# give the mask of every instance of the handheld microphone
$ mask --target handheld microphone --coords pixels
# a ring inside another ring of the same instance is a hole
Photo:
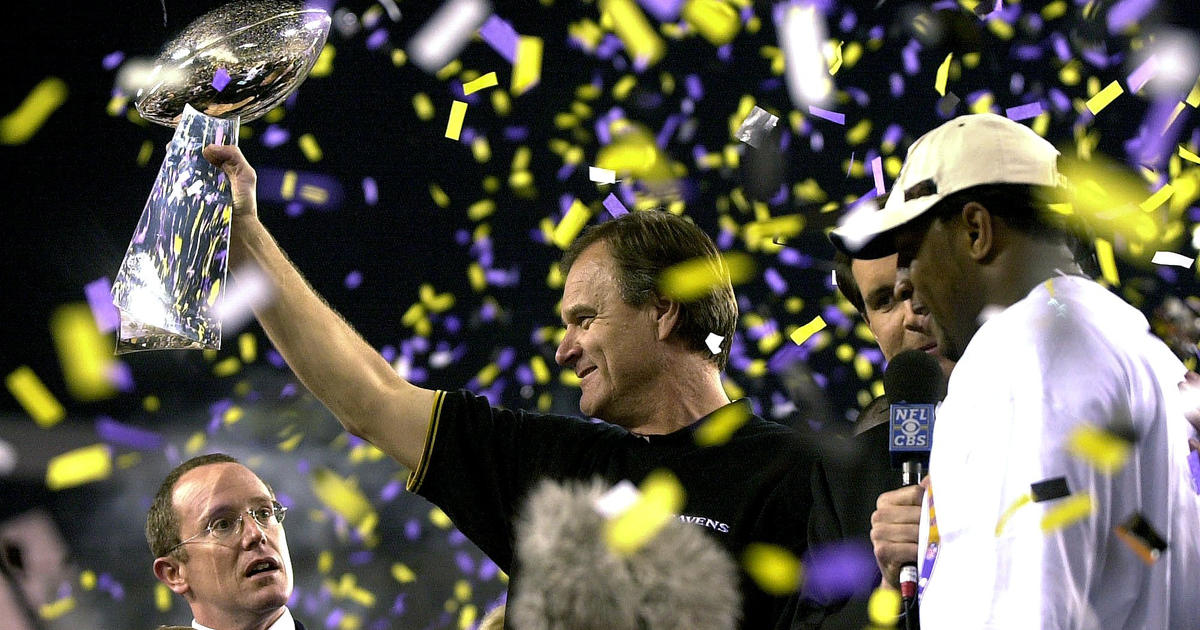
[[[919,483],[928,465],[936,403],[944,396],[942,372],[937,360],[933,356],[918,350],[907,350],[895,356],[889,364],[883,376],[884,389],[890,403],[889,414],[889,450],[892,466],[902,471],[904,486]]]
[[[945,395],[943,374],[936,358],[920,350],[907,350],[895,356],[889,364],[883,376],[884,389],[889,401],[889,450],[892,466],[902,471],[904,486],[919,484],[929,463],[936,403]],[[906,625],[909,629],[918,627],[916,596],[918,573],[915,562],[901,566],[900,583]]]

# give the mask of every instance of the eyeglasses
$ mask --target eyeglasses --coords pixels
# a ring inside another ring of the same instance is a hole
[[[212,518],[205,529],[183,540],[170,549],[168,553],[185,544],[204,536],[210,536],[218,542],[236,538],[242,535],[245,516],[248,514],[263,531],[271,530],[282,524],[288,508],[273,500],[272,505],[253,508],[248,508],[234,518],[230,515],[222,515]]]

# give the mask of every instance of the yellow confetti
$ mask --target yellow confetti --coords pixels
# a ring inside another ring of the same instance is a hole
[[[1086,102],[1086,107],[1094,115],[1100,112],[1119,96],[1125,92],[1118,82],[1114,80],[1102,90],[1097,93]]]
[[[790,337],[792,341],[798,345],[801,345],[808,340],[812,336],[826,327],[826,323],[821,316],[817,316],[812,320],[794,331]]]
[[[420,120],[425,121],[431,120],[434,116],[435,112],[432,99],[426,94],[422,92],[414,95],[412,101],[415,112]]]
[[[1041,523],[1041,528],[1044,534],[1067,527],[1091,514],[1093,507],[1091,496],[1087,494],[1077,494],[1063,499],[1061,503],[1056,503],[1054,509],[1048,509],[1043,516]]]
[[[239,335],[238,339],[239,353],[241,360],[245,363],[251,363],[257,359],[257,340],[253,333],[246,332]]]
[[[1100,427],[1088,424],[1084,424],[1073,430],[1067,440],[1067,450],[1073,455],[1085,461],[1105,474],[1111,474],[1120,470],[1126,463],[1133,446],[1126,440]]]
[[[403,563],[396,563],[392,565],[391,572],[393,578],[398,582],[405,584],[413,582],[417,579],[413,570]]]
[[[241,370],[241,363],[237,357],[227,357],[213,366],[213,374],[219,377],[225,377],[230,376]]]
[[[47,120],[66,100],[68,93],[67,84],[60,78],[51,76],[44,79],[36,85],[17,108],[0,120],[0,143],[7,145],[17,145],[26,143],[37,133]]]
[[[998,520],[995,529],[995,535],[999,537],[1007,523],[1016,512],[1023,506],[1031,503],[1032,497],[1030,494],[1026,493],[1013,502],[1005,511]]]
[[[753,259],[747,254],[739,252],[729,252],[721,256],[721,265],[717,265],[712,259],[701,257],[682,262],[665,269],[659,279],[658,287],[665,296],[683,302],[691,302],[701,298],[723,285],[727,281],[733,284],[739,284],[749,279],[754,273]]]
[[[185,453],[191,455],[199,452],[204,447],[207,442],[207,436],[202,432],[194,432],[185,443]]]
[[[465,580],[459,580],[455,583],[454,590],[454,595],[456,599],[462,602],[465,602],[471,598],[472,589],[469,582]]]
[[[141,145],[136,161],[139,166],[145,166],[153,154],[153,143],[146,139]]]
[[[115,394],[116,390],[111,381],[111,375],[115,365],[112,348],[114,343],[98,330],[93,314],[86,303],[73,303],[58,307],[51,316],[50,327],[64,378],[69,391],[76,399],[88,402],[108,398]]]
[[[1183,158],[1194,163],[1200,164],[1200,156],[1187,150],[1183,145],[1179,145],[1178,150],[1178,154]]]
[[[465,95],[470,95],[477,91],[498,85],[498,80],[495,72],[490,72],[482,76],[463,85],[463,91]]]
[[[625,46],[636,66],[645,68],[655,65],[665,53],[665,45],[634,0],[600,0],[599,4],[603,24],[613,30]]]
[[[740,31],[741,21],[737,11],[727,0],[689,0],[684,4],[681,15],[684,21],[705,39],[715,46],[722,46],[732,41]]]
[[[320,468],[313,471],[310,478],[310,483],[314,493],[321,502],[344,518],[352,525],[359,528],[372,521],[375,514],[371,504],[359,488],[354,478],[342,478],[330,469]]]
[[[159,582],[155,584],[154,596],[156,609],[161,612],[165,612],[170,610],[172,602],[172,591],[164,584]]]
[[[85,591],[92,590],[97,585],[97,576],[93,570],[83,570],[80,574],[80,585]]]
[[[513,67],[513,73],[510,85],[510,92],[515,96],[520,96],[538,84],[540,80],[544,43],[542,39],[534,36],[521,36],[518,41],[516,60]]]
[[[707,419],[695,432],[695,438],[697,445],[705,447],[727,443],[732,436],[747,420],[751,416],[745,404],[732,404],[720,408]]]
[[[315,78],[320,78],[328,76],[333,72],[333,61],[336,54],[336,50],[333,44],[326,42],[311,70],[309,76]]]
[[[1113,286],[1119,286],[1120,282],[1115,260],[1113,248],[1111,243],[1104,239],[1097,238],[1095,241],[1095,247],[1103,278]]]
[[[943,62],[939,67],[936,73],[935,84],[935,89],[940,96],[945,96],[950,67],[952,59],[953,53],[949,53]]]
[[[6,377],[6,383],[7,387],[17,401],[40,427],[47,428],[54,426],[63,420],[66,414],[65,409],[37,376],[29,366],[21,366]]]
[[[159,410],[161,406],[161,401],[156,395],[150,395],[143,398],[142,404],[144,409],[148,412],[153,413]]]
[[[431,197],[438,206],[442,208],[448,207],[451,201],[447,193],[436,183],[430,183],[430,193]]]
[[[1171,197],[1174,192],[1174,187],[1170,184],[1164,184],[1163,186],[1144,201],[1138,205],[1143,211],[1150,212],[1156,209],[1164,203]]]
[[[785,596],[798,590],[802,577],[802,565],[799,559],[789,551],[779,546],[756,542],[748,545],[743,553],[742,564],[748,574],[763,591],[776,596]]]
[[[652,471],[641,484],[639,499],[626,511],[605,524],[604,538],[610,549],[622,554],[633,554],[657,534],[664,526],[676,516],[684,504],[685,498],[684,490],[674,475],[665,469]]]
[[[313,162],[317,162],[322,159],[323,153],[314,136],[311,134],[305,133],[298,140],[299,147],[308,161]]]
[[[441,529],[447,529],[452,526],[452,522],[448,515],[440,509],[436,507],[430,510],[429,518],[430,522],[435,526]]]
[[[898,621],[901,605],[901,597],[900,592],[891,588],[878,587],[872,593],[868,601],[868,613],[871,623],[881,626],[894,627]]]
[[[467,103],[461,101],[455,100],[452,105],[445,132],[445,137],[454,140],[459,140],[467,107]]]
[[[465,606],[461,609],[458,621],[458,626],[459,630],[467,630],[473,626],[476,620],[478,614],[477,607],[473,603]]]
[[[1200,107],[1200,80],[1199,78],[1185,100],[1188,105],[1194,108]]]
[[[561,249],[566,250],[591,218],[591,210],[576,198],[566,214],[554,229],[551,241]]]
[[[79,448],[53,457],[47,464],[46,485],[50,490],[56,491],[108,478],[112,471],[112,460],[110,448],[105,444],[96,444],[90,446]]]
[[[38,611],[41,618],[48,621],[57,619],[61,617],[74,609],[76,604],[75,600],[72,596],[68,596],[49,603],[43,604]]]

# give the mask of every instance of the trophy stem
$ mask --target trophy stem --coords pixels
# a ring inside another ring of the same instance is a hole
[[[113,302],[121,314],[116,353],[161,349],[220,349],[222,324],[213,310],[225,288],[230,225],[232,214],[232,195],[228,179],[202,156],[202,149],[209,144],[236,145],[240,117],[217,118],[203,114],[188,105],[184,110],[113,285]]]

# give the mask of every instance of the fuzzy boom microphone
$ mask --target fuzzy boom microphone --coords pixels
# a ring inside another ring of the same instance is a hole
[[[544,481],[531,493],[517,530],[516,551],[523,567],[507,610],[509,627],[531,630],[726,630],[735,629],[740,613],[737,566],[723,549],[698,528],[673,518],[632,554],[620,554],[605,544],[606,518],[596,505],[610,488],[604,482],[596,480],[589,483]]]

